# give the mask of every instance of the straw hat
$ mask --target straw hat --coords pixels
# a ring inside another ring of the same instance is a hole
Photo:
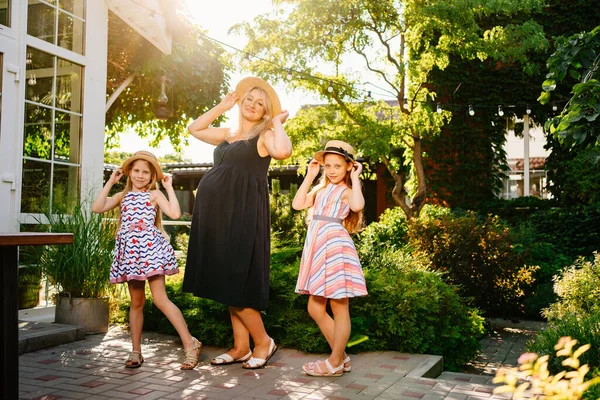
[[[355,151],[352,146],[345,142],[337,140],[332,140],[327,142],[324,150],[316,152],[313,158],[322,164],[324,161],[324,157],[326,153],[331,153],[338,154],[346,158],[346,162],[355,161],[356,156]]]
[[[272,105],[272,109],[273,117],[278,115],[282,112],[280,101],[278,96],[274,89],[265,81],[263,79],[256,77],[246,77],[239,82],[236,87],[235,91],[239,98],[239,104],[245,95],[255,87],[259,88],[265,91],[268,95],[270,99]]]
[[[128,175],[129,169],[134,162],[138,160],[145,160],[155,169],[157,180],[163,180],[164,175],[156,157],[151,153],[147,151],[142,150],[135,153],[130,157],[122,164],[121,169],[123,171],[124,175]]]

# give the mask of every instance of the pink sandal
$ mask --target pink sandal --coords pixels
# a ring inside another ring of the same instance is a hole
[[[309,376],[322,377],[338,377],[343,375],[344,371],[344,363],[337,367],[332,367],[328,359],[324,361],[319,361],[312,363],[305,364],[303,367],[303,371]],[[324,363],[327,368],[327,371],[323,371],[321,368],[320,363]]]

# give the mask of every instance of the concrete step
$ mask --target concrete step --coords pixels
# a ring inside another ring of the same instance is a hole
[[[487,386],[494,387],[498,385],[492,382],[494,375],[479,375],[462,373],[450,372],[445,371],[439,375],[436,379],[456,383],[454,384],[463,383],[467,383]]]
[[[34,321],[19,321],[19,335],[18,343],[20,355],[26,353],[73,342],[85,339],[84,327],[80,325],[71,325]]]

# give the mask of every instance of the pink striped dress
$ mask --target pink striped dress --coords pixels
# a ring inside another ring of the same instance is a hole
[[[341,222],[350,212],[349,205],[341,201],[342,195],[347,188],[344,182],[336,185],[331,183],[316,193],[312,219],[309,226],[303,250],[296,289],[296,293],[307,294],[328,298],[337,299],[367,295],[365,280],[355,246],[347,230],[342,226]]]

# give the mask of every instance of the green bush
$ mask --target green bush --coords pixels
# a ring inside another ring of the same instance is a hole
[[[411,353],[443,355],[445,369],[455,370],[475,356],[480,348],[479,339],[484,333],[483,319],[476,310],[466,306],[454,287],[445,283],[440,272],[428,270],[428,260],[401,251],[382,251],[379,257],[364,269],[369,296],[353,300],[353,327],[358,327],[358,332],[368,336],[369,340],[360,345],[367,350],[394,350]]]
[[[424,261],[413,258],[407,253],[390,251],[381,253],[381,261],[364,269],[370,296],[350,300],[353,339],[366,336],[368,340],[349,348],[349,352],[372,350],[390,350],[443,355],[446,367],[455,368],[473,358],[479,349],[478,339],[483,333],[483,320],[476,311],[468,308],[463,304],[455,289],[443,282],[439,273],[426,270]],[[312,353],[324,353],[329,351],[329,346],[306,310],[308,297],[294,293],[298,274],[301,246],[273,248],[271,262],[270,305],[263,318],[267,330],[280,345]],[[169,297],[181,310],[192,333],[207,344],[224,347],[232,346],[232,331],[227,307],[209,300],[196,298],[190,294],[181,292],[183,273],[167,277],[167,290]],[[145,329],[176,334],[170,323],[152,304],[150,296],[145,307]],[[128,301],[121,301],[119,311],[114,315],[113,322],[127,322]]]
[[[281,188],[280,181],[274,178],[271,183],[270,205],[271,219],[271,230],[272,236],[282,243],[288,243],[293,246],[303,243],[307,230],[307,225],[305,221],[306,216],[306,212],[298,212],[292,208],[292,202],[298,188],[295,184],[290,185],[290,193],[282,193]]]
[[[578,258],[574,264],[555,277],[554,292],[558,295],[559,300],[551,305],[543,311],[544,316],[550,320],[559,320],[563,318],[567,315],[573,315],[577,317],[583,317],[590,314],[600,314],[600,253],[595,253],[593,262],[587,261],[582,257]]]
[[[524,265],[523,259],[513,248],[510,228],[496,216],[489,216],[480,219],[475,212],[467,211],[464,215],[446,214],[422,214],[418,220],[409,222],[409,245],[431,260],[433,269],[446,273],[445,278],[448,282],[459,286],[461,295],[473,298],[475,305],[485,312],[487,316],[495,316],[512,317],[522,315],[524,311],[524,299],[534,281],[534,274],[538,267]]]
[[[357,235],[356,247],[361,260],[366,264],[379,257],[379,253],[383,250],[395,250],[403,248],[407,244],[408,238],[408,227],[405,214],[400,207],[386,209],[381,215],[378,222],[371,223]]]
[[[590,344],[591,348],[580,357],[581,364],[588,364],[592,369],[600,367],[600,312],[594,312],[580,317],[570,314],[565,315],[560,319],[551,321],[546,329],[539,332],[534,339],[527,344],[528,351],[534,352],[540,355],[550,355],[548,366],[551,373],[556,373],[565,368],[561,365],[563,357],[556,357],[554,353],[554,346],[561,337],[568,336],[578,340],[578,344]]]

